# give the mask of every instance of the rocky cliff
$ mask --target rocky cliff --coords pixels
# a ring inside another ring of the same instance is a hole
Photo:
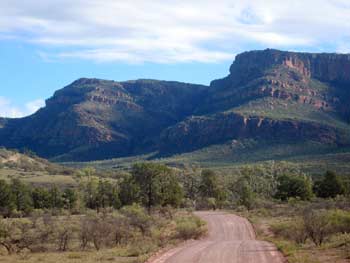
[[[246,52],[238,55],[230,68],[230,74],[225,78],[213,81],[209,87],[177,82],[146,80],[119,82],[95,79],[80,79],[58,91],[46,101],[46,106],[31,116],[20,119],[0,119],[0,145],[12,148],[29,148],[41,156],[55,158],[59,160],[89,160],[132,155],[154,151],[158,151],[162,154],[190,151],[211,145],[243,138],[254,138],[258,140],[293,141],[316,141],[335,144],[340,146],[349,144],[350,96],[350,55],[332,54],[318,54],[287,52],[269,49],[267,50]]]
[[[317,54],[286,52],[267,49],[269,50],[246,52],[238,55],[230,68],[230,74],[226,77],[212,82],[202,103],[195,111],[196,116],[188,118],[172,127],[167,128],[161,135],[161,148],[164,152],[173,151],[193,150],[216,143],[221,143],[230,139],[250,138],[276,140],[287,140],[291,141],[312,140],[328,143],[347,144],[349,139],[349,108],[348,104],[350,84],[350,55],[328,54]]]

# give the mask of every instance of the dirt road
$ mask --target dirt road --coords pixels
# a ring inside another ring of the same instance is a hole
[[[209,232],[207,237],[203,239],[186,243],[181,246],[171,250],[156,258],[149,261],[149,263],[280,263],[285,261],[274,245],[267,242],[256,240],[253,228],[249,221],[241,217],[222,212],[197,212],[196,214],[208,223],[208,228]]]

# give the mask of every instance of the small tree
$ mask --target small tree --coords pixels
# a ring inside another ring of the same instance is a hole
[[[309,238],[313,241],[315,245],[320,246],[321,246],[327,236],[331,233],[332,233],[331,224],[330,218],[328,212],[325,210],[314,210],[310,209],[312,210],[307,210],[304,212],[303,219],[306,233],[307,233]]]
[[[81,225],[80,233],[81,249],[85,249],[90,242],[92,242],[96,250],[100,250],[103,246],[107,244],[111,238],[113,233],[113,229],[111,225],[108,220],[107,214],[96,214],[92,215],[86,215],[86,217],[82,218]]]
[[[69,245],[73,238],[75,234],[77,227],[74,221],[69,217],[66,218],[57,220],[55,226],[55,231],[56,241],[58,246],[58,250],[61,251],[66,251],[69,247]]]

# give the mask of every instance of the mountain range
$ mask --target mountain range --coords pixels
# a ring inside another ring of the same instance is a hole
[[[169,81],[150,80],[146,79],[121,82],[107,80],[82,78],[55,92],[53,96],[46,100],[46,105],[31,116],[16,119],[0,118],[0,145],[9,148],[30,149],[40,156],[60,161],[84,161],[136,155],[154,152],[159,156],[164,156],[193,151],[214,145],[227,144],[234,144],[243,139],[253,139],[258,141],[289,142],[295,143],[314,142],[333,145],[340,148],[350,146],[350,55],[321,53],[300,53],[268,49],[260,51],[249,51],[237,55],[232,65],[228,76],[211,82],[208,86]]]

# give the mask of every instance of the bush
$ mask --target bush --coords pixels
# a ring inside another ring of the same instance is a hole
[[[127,206],[121,209],[121,213],[126,217],[130,225],[135,228],[139,229],[143,236],[148,232],[151,226],[151,218],[146,212],[144,208],[136,204],[135,204],[131,206]]]
[[[32,250],[32,247],[36,245],[38,241],[38,235],[31,221],[27,219],[4,219],[0,221],[0,245],[6,249],[9,254],[21,252],[23,249]]]
[[[276,224],[272,226],[272,230],[276,236],[278,236],[282,237],[286,239],[293,240],[295,243],[300,244],[305,243],[308,237],[307,233],[306,232],[305,225],[302,219],[300,218],[294,218],[293,221]]]
[[[350,212],[341,210],[334,210],[329,213],[329,219],[332,226],[333,231],[337,232],[346,233],[350,233]]]
[[[206,231],[205,226],[204,228],[205,223],[200,219],[197,217],[193,216],[189,216],[180,219],[176,221],[176,229],[177,237],[184,240],[191,239],[197,239],[203,235]]]
[[[92,215],[87,215],[81,219],[80,230],[80,235],[81,248],[84,249],[91,243],[92,243],[96,250],[100,250],[104,246],[108,247],[115,243],[113,241],[115,237],[115,229],[113,217],[106,214],[90,214]]]
[[[305,225],[305,230],[309,238],[313,241],[315,245],[319,246],[322,245],[326,238],[333,233],[334,233],[334,230],[331,225],[329,212],[326,210],[306,210],[303,216],[303,220]]]
[[[68,217],[64,220],[59,220],[56,222],[55,229],[55,234],[57,245],[59,251],[66,251],[68,248],[70,243],[75,236],[78,228],[77,224],[69,217]]]

